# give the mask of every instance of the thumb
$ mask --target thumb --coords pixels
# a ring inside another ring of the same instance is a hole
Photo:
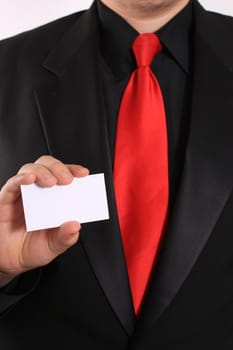
[[[78,240],[79,236],[79,232],[81,228],[81,226],[78,222],[74,221],[73,222],[69,222],[62,225],[58,230],[51,232],[51,235],[48,236],[48,246],[51,254],[55,257],[61,254],[76,243]]]
[[[29,233],[26,233],[19,259],[20,263],[20,268],[17,274],[18,274],[37,267],[46,265],[54,259],[76,243],[79,237],[79,232],[81,227],[79,223],[74,221],[63,224],[61,227],[47,230],[34,231]]]

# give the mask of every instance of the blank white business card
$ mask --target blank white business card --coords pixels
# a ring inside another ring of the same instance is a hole
[[[67,185],[57,185],[47,188],[41,187],[35,183],[28,185],[22,185],[21,190],[27,231],[31,231],[48,228],[58,227],[64,223],[70,221],[79,221],[80,223],[84,223],[109,219],[109,214],[104,174],[95,174],[80,178],[75,178],[71,184]]]

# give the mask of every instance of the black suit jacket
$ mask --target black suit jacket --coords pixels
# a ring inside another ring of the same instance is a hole
[[[146,349],[169,350],[233,349],[233,167],[232,163],[233,153],[233,20],[228,17],[207,12],[194,0],[195,29],[193,35],[194,44],[191,123],[182,178],[159,260],[154,270],[147,296],[140,317],[136,322],[133,311],[116,212],[112,179],[112,166],[100,75],[98,70],[99,50],[98,28],[95,4],[88,11],[72,15],[0,43],[0,158],[1,162],[0,179],[2,185],[22,164],[33,161],[42,154],[51,154],[66,163],[76,163],[86,165],[92,173],[105,172],[111,220],[83,225],[79,242],[47,267],[25,274],[19,282],[15,291],[0,292],[0,346],[1,350],[82,349],[142,350]]]

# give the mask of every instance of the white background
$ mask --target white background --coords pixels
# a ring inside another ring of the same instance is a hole
[[[38,26],[81,9],[88,8],[92,2],[92,0],[0,0],[0,39],[14,35],[18,33]],[[206,8],[214,11],[219,12],[233,16],[233,0],[199,0],[202,5]]]

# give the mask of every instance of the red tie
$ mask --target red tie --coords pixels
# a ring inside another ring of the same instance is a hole
[[[119,113],[116,137],[114,168],[114,183],[119,222],[128,272],[134,307],[136,315],[139,311],[157,253],[166,221],[168,204],[168,161],[166,121],[163,99],[158,81],[149,67],[155,55],[161,51],[162,47],[157,35],[149,33],[138,35],[132,47],[138,66],[131,76],[122,99]]]

